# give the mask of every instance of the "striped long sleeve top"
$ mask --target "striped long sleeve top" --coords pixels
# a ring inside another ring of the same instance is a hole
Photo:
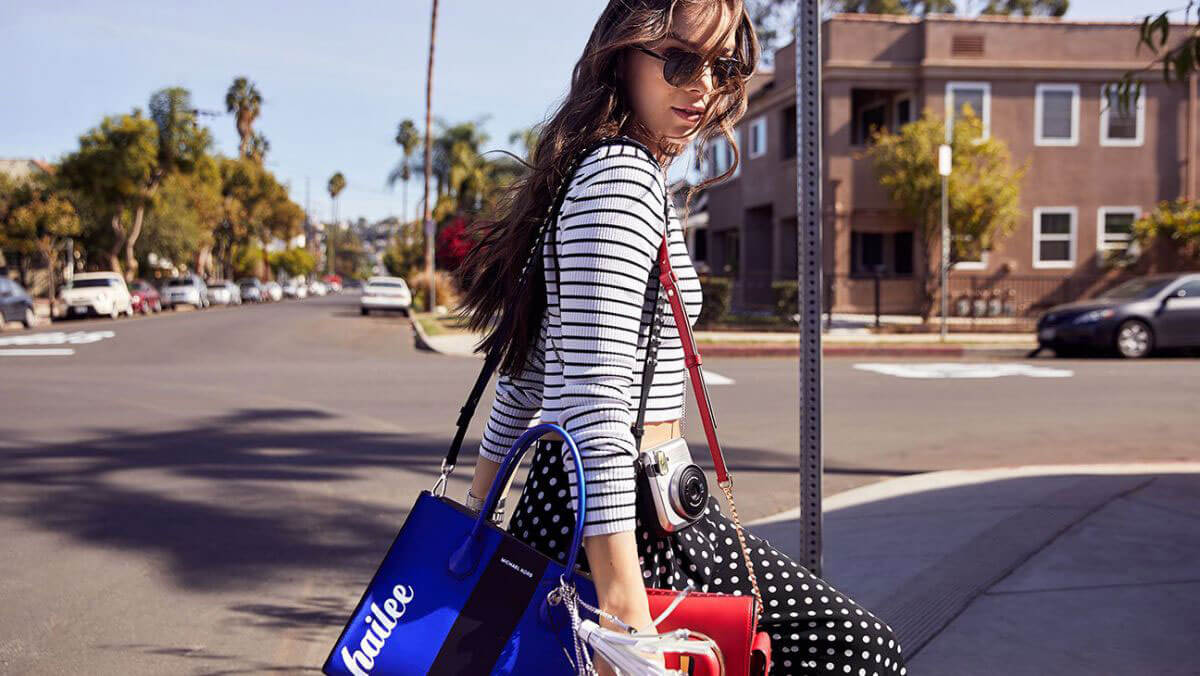
[[[636,497],[634,463],[636,450],[631,428],[636,416],[653,307],[649,274],[662,240],[666,176],[654,158],[641,145],[622,143],[599,148],[584,158],[570,181],[552,239],[548,236],[542,250],[548,302],[537,341],[521,374],[500,374],[479,450],[483,457],[499,463],[522,433],[540,422],[561,424],[576,442],[582,456],[587,497],[583,536],[635,530]],[[646,405],[646,423],[682,418],[687,374],[679,335],[670,306],[666,304],[657,361]],[[674,205],[669,205],[668,252],[690,323],[694,326],[702,304],[700,283],[688,253]],[[577,480],[570,452],[564,450],[562,461],[568,476],[572,509],[577,509]],[[553,255],[558,255],[558,280],[554,266]]]

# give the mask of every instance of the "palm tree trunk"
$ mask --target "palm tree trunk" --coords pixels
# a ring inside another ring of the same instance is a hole
[[[433,72],[438,4],[438,0],[433,0],[432,6],[429,53],[427,72],[425,146],[424,189],[424,200],[422,226],[426,241],[427,311],[435,311],[436,295],[433,280],[434,238],[428,225],[430,218],[429,191],[429,178],[432,171],[432,153],[431,112]]]

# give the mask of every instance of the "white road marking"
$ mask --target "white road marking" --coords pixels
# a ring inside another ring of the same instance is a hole
[[[0,337],[0,346],[17,345],[21,346],[34,345],[57,345],[70,344],[74,345],[92,343],[108,338],[113,338],[116,334],[110,330],[101,330],[99,331],[76,331],[68,333],[60,331],[18,335],[7,337]]]
[[[730,385],[735,384],[735,381],[731,378],[712,371],[704,370],[703,373],[705,383],[708,385]]]
[[[32,349],[8,349],[0,350],[0,357],[7,356],[69,356],[75,353],[75,349],[65,348],[34,348]]]
[[[1053,368],[1016,363],[950,363],[863,363],[853,365],[856,369],[875,372],[896,377],[925,379],[940,378],[992,378],[1006,376],[1023,376],[1037,378],[1064,378],[1073,376],[1073,371],[1068,369]]]

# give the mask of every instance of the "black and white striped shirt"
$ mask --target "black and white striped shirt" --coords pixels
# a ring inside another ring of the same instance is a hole
[[[479,451],[483,457],[500,463],[521,434],[540,422],[557,422],[572,435],[583,457],[587,495],[584,536],[635,530],[635,445],[631,430],[637,410],[648,330],[653,309],[649,273],[662,240],[666,175],[646,149],[632,143],[602,146],[584,158],[573,176],[554,228],[561,288],[557,286],[549,236],[542,250],[547,283],[547,305],[538,340],[521,375],[500,375]],[[682,418],[687,375],[680,338],[669,305],[665,307],[658,357],[646,406],[646,423]],[[691,260],[673,204],[669,206],[668,249],[682,299],[692,326],[699,315],[702,302],[700,283]],[[577,500],[577,480],[570,452],[563,452],[573,510]]]

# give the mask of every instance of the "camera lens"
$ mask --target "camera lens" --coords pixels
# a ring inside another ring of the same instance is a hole
[[[709,492],[706,478],[703,472],[697,465],[691,464],[680,470],[677,488],[677,500],[683,514],[690,519],[696,518],[703,513],[707,503]]]

